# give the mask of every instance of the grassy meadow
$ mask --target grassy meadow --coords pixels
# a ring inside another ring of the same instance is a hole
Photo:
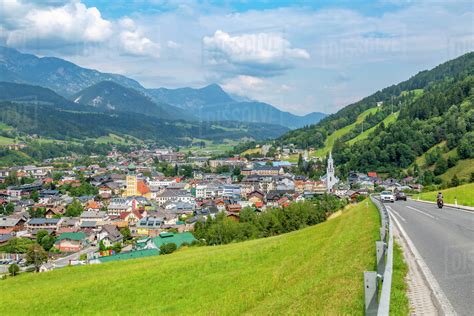
[[[444,202],[450,204],[454,204],[454,200],[457,199],[458,204],[468,206],[474,206],[474,183],[470,183],[456,187],[446,189],[441,191],[444,198]],[[426,192],[418,194],[413,196],[413,199],[418,199],[427,201],[431,201],[435,202],[437,195],[439,191],[432,191],[430,192]]]
[[[326,138],[325,145],[323,148],[318,149],[311,154],[311,156],[322,157],[326,155],[332,148],[336,139],[340,138],[351,131],[357,125],[363,122],[365,118],[370,114],[377,113],[378,107],[368,109],[360,114],[357,118],[355,122],[342,128],[335,131],[330,135]]]
[[[275,237],[212,247],[185,248],[171,255],[78,267],[71,267],[40,274],[26,274],[0,282],[0,303],[3,315],[14,314],[172,314],[217,314],[221,315],[252,314],[331,314],[363,314],[363,271],[375,269],[375,241],[378,235],[379,217],[375,207],[371,203],[363,202],[356,205],[350,206],[338,216],[318,225]],[[404,294],[393,293],[399,297]]]

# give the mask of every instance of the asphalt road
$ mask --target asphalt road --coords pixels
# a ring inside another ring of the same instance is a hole
[[[56,268],[64,267],[68,265],[70,261],[79,260],[80,255],[86,253],[92,253],[98,250],[98,247],[89,247],[80,251],[67,256],[53,261],[52,262]]]
[[[440,209],[434,204],[430,204],[414,201],[398,201],[394,203],[386,203],[387,208],[397,219],[429,268],[449,301],[458,315],[474,315],[474,212],[467,211],[446,207]]]

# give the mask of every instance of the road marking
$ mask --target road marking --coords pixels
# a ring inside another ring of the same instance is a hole
[[[396,211],[389,206],[387,206],[385,207],[399,217],[402,221],[406,223],[407,222],[405,218],[403,217]]]
[[[410,206],[408,206],[406,207],[422,214],[427,216],[433,219],[439,220],[438,218],[428,213],[422,211]]]
[[[454,205],[449,205],[445,204],[444,207],[446,209],[456,211],[460,211],[466,213],[470,213],[468,214],[474,215],[474,209],[473,211],[462,209],[461,209],[458,207],[452,206]],[[420,200],[415,200],[411,199],[411,201],[413,201],[421,203],[437,205],[437,203],[436,202]]]
[[[450,302],[441,288],[439,284],[431,272],[431,271],[421,256],[411,240],[396,217],[390,212],[389,214],[395,223],[399,231],[401,236],[404,238],[409,249],[413,255],[423,275],[439,305],[444,315],[455,315],[457,314],[454,309]]]

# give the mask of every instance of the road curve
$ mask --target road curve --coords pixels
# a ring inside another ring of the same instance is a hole
[[[444,293],[458,315],[473,315],[474,311],[474,212],[447,207],[440,209],[435,205],[411,200],[409,201],[398,201],[394,203],[386,203],[387,208],[396,218],[414,245],[425,262]]]

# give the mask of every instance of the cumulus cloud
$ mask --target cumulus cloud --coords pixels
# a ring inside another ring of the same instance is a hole
[[[47,48],[55,48],[59,53],[63,47],[66,51],[72,45],[79,45],[84,48],[90,45],[101,46],[109,50],[115,50],[129,55],[159,57],[159,45],[144,33],[143,29],[137,26],[133,19],[126,17],[116,21],[103,18],[100,11],[95,7],[89,7],[78,1],[74,1],[64,4],[60,4],[54,1],[38,3],[22,2],[15,0],[9,0],[2,4],[2,9],[0,27],[5,44],[12,47],[27,47],[33,45],[36,49]]]
[[[67,4],[61,7],[35,8],[28,11],[21,21],[18,21],[18,28],[9,33],[7,39],[7,44],[12,46],[17,45],[24,44],[30,41],[35,41],[43,39],[56,40],[60,39],[67,42],[99,42],[108,39],[112,33],[112,25],[110,21],[103,19],[98,9],[94,7],[88,8],[81,2]]]
[[[310,55],[306,50],[299,48],[293,48],[288,40],[278,33],[252,33],[232,36],[224,31],[218,30],[211,36],[205,36],[203,39],[203,48],[205,55],[206,62],[211,66],[227,67],[228,70],[242,73],[243,74],[254,74],[260,70],[264,70],[266,74],[270,74],[272,70],[279,71],[290,67],[295,60],[302,59],[309,59]]]
[[[231,93],[243,96],[244,95],[248,95],[254,92],[261,91],[266,87],[266,83],[263,79],[251,76],[243,75],[238,76],[230,79],[226,81],[221,85],[224,90]]]

